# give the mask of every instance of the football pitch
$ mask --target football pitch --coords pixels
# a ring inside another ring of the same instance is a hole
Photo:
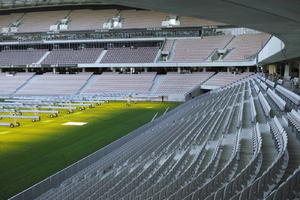
[[[156,113],[162,115],[168,106],[170,110],[179,105],[179,103],[157,102],[139,102],[128,107],[125,102],[109,102],[93,108],[82,111],[78,110],[71,114],[61,114],[56,118],[51,118],[46,115],[41,117],[41,121],[37,122],[32,122],[28,119],[17,120],[22,126],[13,128],[7,127],[0,127],[0,199],[6,199],[12,196],[77,161],[114,141],[146,123],[150,121]],[[9,121],[2,118],[0,121]]]

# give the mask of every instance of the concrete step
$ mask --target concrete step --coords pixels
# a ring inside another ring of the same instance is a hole
[[[268,168],[274,161],[275,160],[278,153],[277,152],[275,145],[274,140],[272,137],[269,126],[266,124],[260,124],[260,127],[262,139],[262,150],[263,158],[262,165],[257,177],[260,177]]]
[[[38,78],[38,76],[34,75],[29,79],[22,85],[18,88],[16,90],[12,95],[12,96],[16,94],[28,85],[32,82]]]
[[[107,50],[103,50],[97,59],[95,63],[100,63],[103,57],[104,57],[107,52]]]
[[[36,64],[41,64],[46,58],[50,53],[50,51],[47,51],[40,59]]]
[[[97,80],[99,75],[92,75],[78,92],[78,94],[82,93],[83,92],[87,89],[90,88],[93,83]]]
[[[150,89],[151,94],[152,93],[156,93],[157,90],[160,86],[166,75],[156,75],[155,79],[153,80],[153,84]]]

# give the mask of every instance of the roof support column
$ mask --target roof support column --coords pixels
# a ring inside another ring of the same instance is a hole
[[[298,85],[300,85],[300,61],[297,61],[298,67]]]
[[[131,75],[132,74],[135,73],[135,68],[131,67],[130,70]]]
[[[276,74],[276,65],[272,64],[273,65],[268,65],[268,71],[270,75]]]
[[[290,79],[290,65],[288,64],[286,64],[284,68],[284,79]]]
[[[177,70],[178,73],[181,73],[181,67],[178,67]]]

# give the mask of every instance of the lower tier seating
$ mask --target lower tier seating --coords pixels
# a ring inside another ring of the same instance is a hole
[[[27,96],[32,95],[40,95],[38,96],[48,95],[52,96],[53,95],[73,95],[78,93],[80,89],[81,89],[92,74],[92,73],[67,74],[57,74],[47,73],[43,75],[37,75],[26,85],[15,94],[18,95],[23,95]]]
[[[155,93],[160,94],[185,94],[196,87],[199,86],[208,79],[215,73],[211,72],[202,72],[187,74],[171,73],[169,72],[164,78],[161,82],[160,85]]]
[[[300,158],[299,113],[287,106],[283,112],[261,87],[258,92],[254,88],[258,83],[257,77],[253,76],[205,94],[183,104],[159,118],[104,148],[75,164],[20,194],[12,199],[32,198],[43,199],[102,199],[121,200],[162,199],[189,199],[193,200],[244,199],[248,200],[259,199],[279,200],[299,198]],[[269,104],[271,109],[268,115],[264,112],[262,101],[259,100],[258,93]]]
[[[13,94],[16,90],[26,83],[26,81],[27,81],[34,76],[34,73],[20,73],[14,74],[0,73],[0,83],[1,81],[0,88],[0,94],[1,96],[5,95],[9,95]]]
[[[212,86],[217,86],[222,87],[240,80],[254,73],[249,73],[235,74],[227,72],[219,72],[203,84],[203,85]]]
[[[85,94],[106,93],[143,93],[145,94],[150,92],[150,89],[153,83],[153,81],[156,75],[156,73],[152,73],[148,72],[150,73],[132,74],[128,74],[108,73],[104,73],[101,75],[94,75],[94,76],[93,80],[91,80],[89,85],[86,89],[81,92]]]

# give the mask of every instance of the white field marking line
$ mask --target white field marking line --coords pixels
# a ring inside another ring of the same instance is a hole
[[[10,131],[2,131],[1,133],[0,131],[0,135],[2,135],[10,133]]]
[[[41,121],[45,123],[46,123],[54,121],[52,120],[44,120],[46,121]]]

